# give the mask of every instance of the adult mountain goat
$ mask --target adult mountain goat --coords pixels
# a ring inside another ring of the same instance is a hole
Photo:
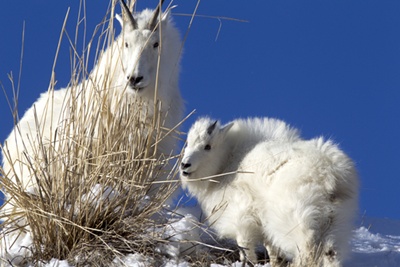
[[[104,105],[118,121],[122,105],[137,105],[142,111],[143,123],[151,124],[155,113],[159,110],[163,127],[169,131],[178,125],[182,118],[183,104],[178,86],[179,74],[179,65],[181,50],[181,42],[179,34],[171,20],[169,11],[160,15],[160,6],[154,11],[147,9],[137,14],[132,15],[125,3],[121,0],[123,19],[117,14],[117,18],[123,28],[121,33],[102,54],[87,79],[76,85],[57,90],[51,90],[41,94],[40,98],[26,112],[5,141],[2,153],[4,171],[7,176],[18,181],[26,191],[35,192],[36,181],[31,178],[31,160],[33,155],[37,153],[39,144],[47,146],[55,140],[54,135],[65,132],[64,126],[74,120],[71,116],[71,110],[83,110],[81,116],[94,116],[98,114],[87,114],[87,112],[98,112]],[[176,144],[176,139],[170,134],[159,141],[157,153],[168,155],[172,152]],[[91,137],[96,138],[97,133],[91,133]],[[89,125],[78,125],[90,129]],[[79,131],[78,128],[69,131]]]
[[[73,79],[68,87],[57,90],[52,88],[41,94],[39,98],[17,123],[2,147],[2,153],[4,177],[15,183],[14,190],[20,192],[27,192],[36,197],[50,196],[55,192],[38,192],[38,184],[45,182],[37,178],[46,173],[46,184],[51,184],[51,172],[43,172],[50,164],[47,154],[52,151],[53,155],[62,155],[73,146],[78,148],[68,154],[74,159],[78,158],[79,153],[86,153],[89,166],[94,157],[89,153],[92,144],[103,135],[100,129],[112,130],[113,125],[134,121],[138,126],[132,136],[140,135],[147,150],[153,159],[168,158],[174,150],[177,139],[173,132],[182,119],[183,103],[178,86],[181,49],[181,41],[180,36],[170,16],[170,9],[162,14],[161,9],[162,0],[155,10],[146,9],[136,14],[131,13],[125,2],[121,0],[122,17],[116,16],[122,27],[121,34],[113,41],[113,29],[107,29],[107,34],[111,40],[107,48],[99,54],[98,60],[88,76],[83,69],[81,76],[87,77],[80,82]],[[26,207],[13,197],[6,190],[5,194],[8,202],[2,209],[3,214],[11,217]],[[69,158],[61,158],[59,166],[69,166],[67,172],[84,181],[86,172],[74,172],[76,165],[83,164],[79,162],[74,166],[68,164]],[[128,153],[136,155],[144,152],[119,151],[117,146],[114,151],[106,151],[100,157],[107,153]],[[87,146],[83,146],[73,138],[78,135],[89,141]],[[122,159],[118,162],[109,162],[108,166],[127,164]],[[70,190],[78,191],[76,181]],[[16,223],[25,226],[23,217]],[[112,178],[122,180],[116,173]],[[156,124],[160,130],[161,134],[155,131]],[[98,177],[105,177],[105,174],[99,173]],[[65,177],[66,184],[72,183]],[[116,140],[110,140],[111,146]],[[127,180],[132,177],[122,177]],[[66,192],[64,187],[60,192]],[[132,137],[131,142],[137,141]],[[17,227],[20,231],[24,227]]]
[[[254,264],[257,260],[254,247],[259,243],[264,244],[270,256],[272,266],[277,266],[278,260],[282,258],[293,261],[293,266],[340,266],[346,255],[354,215],[357,209],[358,187],[358,179],[352,162],[333,142],[318,138],[306,141],[300,139],[296,131],[282,122],[270,119],[258,119],[236,120],[224,126],[208,118],[201,118],[190,129],[184,154],[181,165],[181,178],[183,186],[198,199],[212,226],[215,228],[220,237],[235,239],[238,245],[244,249],[240,256],[241,261],[248,260]],[[256,139],[252,133],[258,132]]]

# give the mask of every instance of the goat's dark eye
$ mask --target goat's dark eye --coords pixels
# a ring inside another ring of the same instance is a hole
[[[204,148],[204,150],[211,150],[211,146],[210,145],[206,145]]]
[[[155,48],[157,48],[159,45],[158,41],[157,43],[156,41],[153,46]]]
[[[127,42],[125,42],[125,47],[128,48],[129,46]]]

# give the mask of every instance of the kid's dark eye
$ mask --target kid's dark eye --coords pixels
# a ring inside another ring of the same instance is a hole
[[[127,42],[125,42],[125,47],[128,48],[129,46]]]
[[[153,47],[156,48],[160,45],[159,44],[157,41],[156,43],[154,43]]]
[[[204,150],[211,150],[211,146],[210,145],[206,145],[204,148]]]

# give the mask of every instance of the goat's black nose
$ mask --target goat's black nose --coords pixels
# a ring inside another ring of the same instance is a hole
[[[133,84],[133,86],[138,84],[139,82],[143,80],[143,76],[137,76],[139,77],[132,76],[128,76],[127,78],[129,81],[132,86]]]
[[[183,163],[182,161],[181,166],[181,168],[184,169],[188,168],[192,165],[189,163]]]

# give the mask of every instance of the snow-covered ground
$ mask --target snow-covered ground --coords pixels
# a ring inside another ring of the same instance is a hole
[[[359,220],[357,228],[353,232],[351,258],[345,263],[344,267],[391,267],[400,266],[400,221],[386,219],[365,217]],[[161,251],[172,256],[176,255],[179,251],[185,250],[189,247],[187,243],[180,244],[178,240],[194,240],[199,239],[199,229],[195,230],[196,215],[186,213],[187,215],[181,219],[174,222],[165,230],[165,236],[169,235],[174,236],[173,242],[168,246],[160,248]],[[114,259],[113,266],[143,267],[152,266],[151,259],[139,254],[130,254],[123,257]],[[187,267],[192,265],[184,260],[176,260],[166,257],[162,266],[167,267]],[[41,266],[50,267],[56,266],[63,267],[71,267],[67,262],[54,259]],[[238,262],[230,265],[211,264],[211,267],[223,267],[227,266],[238,267],[242,265]],[[259,264],[258,267],[270,267],[269,263],[264,265]],[[181,210],[187,212],[188,210]]]
[[[388,219],[368,218],[364,218],[360,223],[361,226],[353,232],[352,247],[352,256],[348,263],[344,266],[353,267],[393,267],[400,266],[400,221],[397,221]]]

